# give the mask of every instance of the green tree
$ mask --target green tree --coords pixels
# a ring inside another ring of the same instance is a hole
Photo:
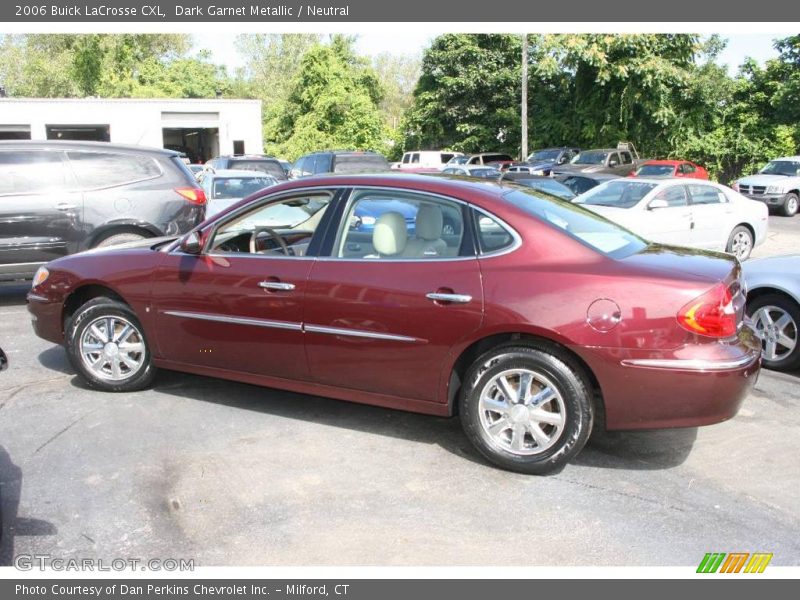
[[[335,37],[329,44],[318,44],[307,51],[294,78],[287,98],[274,118],[268,125],[267,147],[269,152],[293,159],[304,153],[325,148],[348,148],[383,151],[387,135],[383,120],[377,106],[383,96],[377,78],[371,68],[352,52],[352,44],[344,38]]]

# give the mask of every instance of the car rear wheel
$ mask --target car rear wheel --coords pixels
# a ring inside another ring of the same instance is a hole
[[[769,294],[757,298],[746,308],[752,320],[758,336],[762,341],[762,364],[769,368],[779,370],[792,370],[800,368],[800,346],[798,338],[798,328],[800,324],[800,306],[789,298],[780,294]]]
[[[741,225],[734,228],[729,238],[726,248],[726,252],[733,254],[741,261],[746,260],[750,256],[754,244],[753,235],[747,227]]]
[[[491,462],[505,469],[530,474],[545,474],[560,469],[583,448],[592,430],[593,414],[590,388],[576,365],[554,348],[514,344],[497,348],[481,356],[473,365],[467,375],[460,399],[460,416],[465,433],[481,454]]]
[[[791,217],[795,215],[798,211],[798,194],[791,192],[784,197],[784,201],[782,207],[782,213],[784,216]]]
[[[152,363],[152,355],[141,325],[135,314],[126,304],[104,297],[93,299],[80,307],[67,326],[66,341],[67,352],[72,365],[90,387],[111,392],[128,392],[145,388],[153,381],[156,370]]]
[[[112,246],[144,239],[144,235],[132,232],[122,232],[110,235],[100,240],[95,246],[96,248]]]

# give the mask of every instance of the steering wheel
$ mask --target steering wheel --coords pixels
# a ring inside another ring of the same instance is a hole
[[[255,227],[251,235],[250,242],[250,253],[254,254],[258,252],[257,243],[258,235],[263,232],[267,233],[272,239],[276,241],[285,255],[289,256],[294,254],[291,248],[290,249],[285,240],[274,229],[267,227]]]

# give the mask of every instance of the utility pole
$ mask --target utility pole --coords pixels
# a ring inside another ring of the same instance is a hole
[[[528,155],[528,39],[527,34],[522,34],[522,61],[521,70],[522,74],[521,107],[521,133],[522,141],[521,158],[524,162]]]

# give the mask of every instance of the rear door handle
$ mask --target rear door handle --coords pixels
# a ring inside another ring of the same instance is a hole
[[[426,294],[426,298],[436,302],[460,303],[461,304],[468,303],[472,300],[472,296],[462,294],[448,293],[433,292]]]
[[[290,291],[295,289],[295,284],[283,282],[275,281],[262,281],[258,283],[259,287],[270,290],[281,291]]]
[[[66,211],[73,210],[77,208],[77,205],[73,204],[64,203],[60,203],[56,205],[55,204],[55,208],[60,211]]]

